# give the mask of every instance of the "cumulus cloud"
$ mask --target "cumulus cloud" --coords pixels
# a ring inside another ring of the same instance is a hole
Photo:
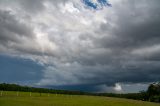
[[[93,84],[110,86],[114,89],[118,91],[122,90],[121,86],[117,83],[143,83],[156,81],[160,79],[160,71],[159,73],[160,65],[159,59],[160,47],[160,36],[159,38],[160,30],[160,6],[159,8],[160,1],[158,0],[151,1],[143,0],[135,1],[137,0],[110,0],[112,7],[108,8],[104,8],[98,11],[90,9],[87,9],[85,3],[80,0],[16,0],[12,2],[9,2],[5,0],[0,0],[0,53],[18,57],[30,59],[43,65],[44,69],[43,72],[44,74],[42,79],[36,84],[41,85],[65,85],[88,84]]]
[[[118,83],[116,83],[114,89],[114,90],[118,92],[122,91],[122,88],[120,84]]]

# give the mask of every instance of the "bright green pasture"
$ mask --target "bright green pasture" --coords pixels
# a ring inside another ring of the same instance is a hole
[[[28,92],[3,92],[3,94],[2,96],[0,91],[0,106],[160,106],[160,104],[153,103],[147,102],[139,101],[124,99],[114,98],[104,97],[88,96],[68,95],[63,95],[57,94],[59,95],[54,94],[50,94],[44,93],[40,95],[40,93],[31,93],[31,94]]]

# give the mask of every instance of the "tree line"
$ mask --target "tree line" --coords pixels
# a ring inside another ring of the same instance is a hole
[[[74,94],[78,95],[82,95],[86,93],[85,92],[75,91],[61,90],[52,89],[44,88],[39,88],[26,86],[22,86],[15,84],[11,84],[4,83],[0,84],[0,90],[3,91],[16,91],[29,92],[44,93],[59,94],[65,94],[76,95]]]
[[[39,88],[32,87],[26,86],[22,86],[15,84],[9,84],[3,83],[1,84],[0,85],[0,90],[3,91],[14,91],[31,92],[43,93],[60,94],[77,95],[84,95],[99,96],[116,97],[120,98],[124,98],[138,100],[148,101],[155,102],[159,102],[160,104],[160,83],[156,83],[150,84],[147,90],[148,91],[142,91],[138,93],[131,93],[123,94],[107,93],[92,93],[77,91],[60,90],[55,89]]]

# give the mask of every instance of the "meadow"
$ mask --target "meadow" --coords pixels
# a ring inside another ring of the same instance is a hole
[[[148,102],[140,101],[125,99],[116,98],[104,97],[93,96],[75,95],[69,95],[57,94],[39,93],[21,92],[14,92],[4,91],[0,93],[0,106],[160,106],[160,104]]]

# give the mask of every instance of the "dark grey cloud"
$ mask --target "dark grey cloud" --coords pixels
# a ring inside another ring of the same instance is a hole
[[[116,27],[113,27],[109,24],[116,20],[109,17],[109,23],[105,24],[102,24],[101,27],[100,34],[106,34],[102,32],[105,32],[109,30],[109,34],[114,35],[110,38],[107,38],[105,35],[104,37],[100,39],[99,43],[103,46],[107,48],[111,47],[112,48],[120,49],[123,48],[127,49],[132,49],[134,48],[147,46],[159,43],[159,31],[160,19],[159,21],[160,13],[160,8],[158,5],[160,2],[156,0],[154,1],[145,1],[147,2],[142,1],[142,0],[138,2],[133,0],[134,1],[125,1],[124,4],[126,6],[121,7],[117,5],[115,6],[117,6],[114,12],[116,13],[117,19],[115,25],[116,23]]]
[[[37,82],[42,78],[43,74],[42,72],[43,68],[41,65],[37,64],[30,60],[26,59],[20,59],[16,57],[8,57],[4,55],[0,55],[0,64],[1,62],[0,67],[0,83],[6,82],[9,83],[19,83],[24,85],[28,84],[32,84]]]
[[[82,53],[78,54],[72,54],[67,60],[71,64],[75,64],[71,62],[77,61],[77,63],[83,65],[75,71],[71,72],[76,78],[82,82],[89,83],[100,83],[100,84],[104,83],[108,85],[112,85],[118,82],[129,82],[136,83],[153,82],[159,80],[160,76],[159,75],[159,62],[158,56],[160,49],[157,47],[158,50],[154,51],[153,49],[155,44],[159,46],[160,37],[159,39],[160,29],[159,31],[160,25],[160,20],[159,22],[160,15],[159,10],[160,10],[159,6],[160,2],[156,0],[154,1],[129,1],[123,1],[123,6],[117,4],[113,10],[114,14],[109,14],[106,19],[108,20],[108,24],[101,24],[100,29],[95,30],[97,36],[103,35],[103,37],[95,37],[91,34],[84,34],[79,38],[84,41],[89,39],[93,43],[94,47],[92,48],[80,48]],[[142,48],[148,48],[153,53],[148,54]],[[140,50],[144,54],[140,55],[132,52]],[[66,70],[72,70],[73,67],[67,67]],[[111,25],[114,24],[115,26]]]
[[[26,38],[34,38],[34,34],[31,28],[25,24],[20,22],[20,21],[16,19],[16,16],[12,15],[10,11],[6,11],[0,10],[0,33],[1,31],[0,38],[1,44],[5,43],[4,44],[4,45],[10,42],[20,43],[21,42],[22,44],[21,39],[21,38],[25,37]]]
[[[45,8],[43,4],[43,1],[45,0],[18,0],[18,1],[22,7],[23,8],[28,12],[33,13],[37,13],[42,12]]]
[[[160,49],[160,9],[160,0],[138,0],[124,0],[110,1],[112,7],[97,11],[93,11],[85,8],[83,3],[79,0],[40,0],[17,0],[13,3],[8,3],[4,1],[1,5],[4,7],[0,9],[0,50],[2,54],[4,52],[24,58],[30,59],[41,64],[46,68],[43,71],[43,76],[37,84],[40,85],[55,85],[62,86],[66,85],[71,86],[84,84],[99,86],[103,85],[103,87],[109,90],[107,87],[113,86],[117,83],[147,83],[156,81],[160,79],[159,71],[160,69],[160,55],[159,57]],[[16,6],[18,8],[12,8]]]

